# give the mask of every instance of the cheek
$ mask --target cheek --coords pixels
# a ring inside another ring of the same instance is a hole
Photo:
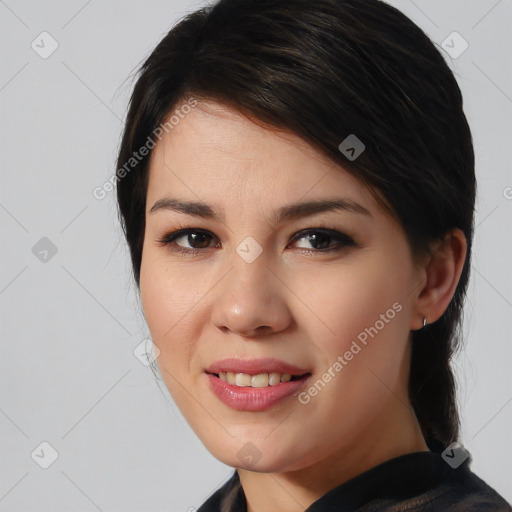
[[[172,336],[172,332],[187,316],[207,291],[204,281],[194,278],[194,274],[189,269],[185,269],[177,263],[172,264],[164,251],[151,248],[144,252],[141,265],[140,286],[141,298],[145,316],[149,327],[156,338],[160,339]]]
[[[201,325],[197,317],[197,305],[207,292],[204,282],[196,282],[190,274],[170,268],[165,258],[148,254],[143,259],[141,267],[140,290],[141,300],[145,318],[148,325],[153,343],[157,346],[160,352],[157,362],[165,379],[165,372],[182,377],[186,376],[190,358],[193,348],[191,340],[198,339],[199,335],[193,330],[199,330]]]
[[[190,401],[190,396],[185,390],[192,388],[190,366],[191,359],[194,352],[194,340],[199,338],[199,333],[194,331],[200,327],[195,314],[194,306],[200,299],[197,289],[187,273],[171,271],[157,259],[146,258],[141,268],[140,291],[144,315],[149,328],[152,340],[160,352],[156,362],[161,376],[168,390],[174,401],[185,416],[189,417],[194,401]]]
[[[308,307],[311,313],[310,326],[314,326],[317,343],[327,348],[330,352],[343,350],[345,345],[358,337],[363,338],[366,330],[377,325],[377,330],[391,334],[406,333],[408,322],[404,314],[409,286],[409,273],[407,267],[384,261],[382,257],[378,258],[368,257],[355,264],[343,266],[334,266],[327,271],[323,268],[309,273],[307,283],[297,287],[298,295]]]
[[[400,389],[407,380],[407,344],[409,329],[407,297],[410,290],[408,266],[387,261],[381,255],[379,259],[368,258],[356,265],[347,266],[345,271],[341,267],[332,268],[332,272],[323,271],[308,276],[309,288],[307,295],[305,288],[301,289],[305,301],[315,314],[308,322],[317,351],[319,372],[324,375],[329,391],[321,392],[323,399],[311,404],[317,415],[331,421],[327,416],[339,414],[340,404],[344,404],[343,409],[352,411],[354,421],[378,409],[380,404],[388,394],[388,389]],[[319,407],[322,401],[332,405]],[[319,383],[318,388],[323,390],[323,384]],[[330,370],[331,375],[324,374]]]
[[[304,422],[313,430],[317,424],[323,425],[324,440],[318,448],[353,442],[355,432],[359,432],[363,425],[371,425],[379,415],[391,398],[401,394],[407,380],[407,349],[408,325],[405,308],[403,304],[405,284],[389,278],[386,273],[374,271],[369,266],[365,266],[365,274],[345,274],[338,269],[336,273],[338,277],[334,282],[334,276],[318,278],[314,294],[310,292],[308,305],[315,310],[318,319],[312,316],[308,323],[316,346],[317,360],[317,378],[300,398],[303,405],[306,401]]]

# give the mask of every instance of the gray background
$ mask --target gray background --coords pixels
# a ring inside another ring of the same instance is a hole
[[[0,135],[2,182],[0,205],[2,260],[0,275],[1,337],[0,438],[0,511],[125,511],[187,511],[199,506],[233,471],[213,458],[192,433],[162,386],[132,352],[148,334],[131,278],[128,256],[117,222],[113,192],[100,202],[91,193],[111,176],[132,81],[128,77],[177,19],[202,4],[183,0],[124,2],[120,0],[0,1],[1,66],[0,99],[3,120]],[[475,143],[479,189],[475,251],[465,325],[466,351],[457,359],[463,427],[462,443],[474,456],[473,470],[512,502],[512,405],[510,324],[512,299],[510,218],[512,205],[511,151],[511,0],[405,0],[392,2],[422,27],[439,46],[455,30],[470,44],[467,50],[456,59],[446,56],[462,88]],[[32,40],[48,51],[51,41],[37,36],[45,30],[58,42],[58,49],[45,60],[31,47]],[[39,465],[50,462],[51,450],[39,444],[45,440],[59,453],[56,461],[46,470]],[[52,241],[58,252],[45,254],[45,237]]]

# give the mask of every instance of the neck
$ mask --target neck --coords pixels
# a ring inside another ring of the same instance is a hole
[[[358,433],[357,437],[350,445],[307,467],[289,471],[266,473],[258,473],[242,469],[237,470],[246,498],[248,512],[265,512],[278,509],[282,512],[302,512],[330,490],[376,466],[393,458],[409,453],[428,450],[416,417],[413,410],[395,398],[391,413],[387,411],[386,417],[373,423],[374,426]]]

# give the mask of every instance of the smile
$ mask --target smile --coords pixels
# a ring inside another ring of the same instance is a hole
[[[238,373],[221,371],[217,376],[223,381],[235,386],[261,388],[269,386],[274,386],[282,382],[286,382],[299,379],[301,376],[275,372],[267,373],[260,373],[256,375],[252,375],[241,372]]]
[[[205,372],[209,382],[210,389],[221,402],[233,409],[247,411],[262,411],[270,408],[280,402],[298,393],[311,375],[309,371],[279,360],[266,358],[254,360],[232,359],[225,359],[210,366]]]

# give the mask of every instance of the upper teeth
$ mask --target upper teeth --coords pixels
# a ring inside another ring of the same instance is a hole
[[[283,373],[283,374],[275,372],[269,373],[263,373],[255,375],[251,375],[243,373],[227,372],[220,371],[219,376],[220,379],[230,384],[242,387],[265,387],[269,385],[272,386],[279,384],[281,382],[288,382],[291,378],[291,374]]]

